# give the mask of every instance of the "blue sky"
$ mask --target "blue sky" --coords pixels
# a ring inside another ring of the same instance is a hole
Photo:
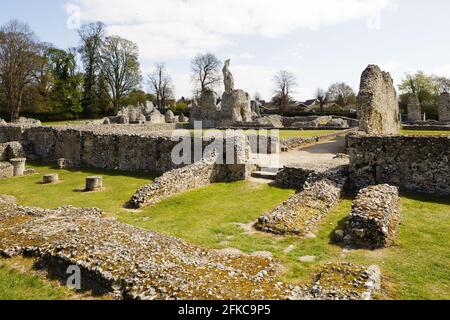
[[[67,21],[77,21],[77,15],[69,15],[70,8],[80,9],[81,23],[99,20],[106,22],[109,34],[117,34],[137,42],[140,48],[140,59],[144,73],[149,71],[155,62],[165,62],[175,83],[177,96],[192,94],[189,73],[189,61],[196,52],[212,51],[222,59],[232,58],[231,69],[236,79],[236,85],[252,94],[258,91],[266,98],[270,98],[272,91],[272,78],[279,69],[286,69],[296,74],[299,85],[295,93],[298,100],[312,97],[316,88],[321,87],[326,89],[332,82],[345,81],[357,89],[361,72],[368,64],[375,63],[390,72],[397,83],[403,78],[405,73],[420,70],[450,77],[450,18],[450,1],[440,0],[317,0],[313,1],[293,0],[126,0],[47,0],[39,1],[19,0],[13,1],[1,0],[0,25],[14,17],[28,23],[42,41],[50,42],[61,48],[76,46],[78,42],[76,32],[67,28]]]

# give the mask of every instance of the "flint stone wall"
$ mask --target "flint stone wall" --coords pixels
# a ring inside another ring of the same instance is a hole
[[[7,143],[0,143],[0,161],[9,161],[10,159],[17,158],[24,158],[25,156],[25,152],[22,146],[19,142],[9,142]]]
[[[388,184],[399,187],[401,190],[446,196],[450,194],[450,136],[381,136],[349,135],[347,139],[348,151],[350,158],[350,177],[354,185],[360,189],[377,184]]]
[[[338,166],[338,167],[322,172],[315,173],[309,176],[302,191],[296,194],[272,211],[261,216],[255,226],[256,230],[282,235],[293,235],[304,236],[313,231],[317,224],[338,202],[343,192],[348,179],[347,174],[348,166]]]
[[[5,179],[12,178],[14,175],[14,169],[12,165],[8,162],[1,162],[0,160],[0,179]]]
[[[314,164],[304,164],[292,166],[286,166],[281,170],[277,174],[275,182],[279,187],[292,189],[301,190],[310,177],[315,174],[323,173],[331,169],[336,168],[342,166],[349,166],[349,158],[346,156],[341,156],[343,157],[336,158],[331,161],[324,161]]]
[[[113,170],[157,172],[164,172],[176,168],[171,159],[171,151],[178,141],[171,141],[170,135],[157,135],[146,132],[145,128],[135,133],[116,127],[103,126],[83,127],[30,127],[22,128],[14,126],[1,126],[0,131],[0,136],[3,140],[19,141],[24,147],[27,158],[47,162],[54,162],[60,158],[65,158],[71,166],[86,166],[94,168]]]
[[[395,243],[397,227],[400,221],[399,212],[400,201],[398,188],[388,185],[376,185],[361,190],[353,203],[352,211],[350,213],[346,228],[346,235],[351,237],[351,243],[357,246],[367,247],[374,249],[388,247]]]

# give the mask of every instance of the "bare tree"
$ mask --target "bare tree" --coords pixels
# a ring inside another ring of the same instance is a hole
[[[100,64],[102,73],[111,90],[111,101],[113,105],[115,114],[119,109],[121,100],[124,96],[140,85],[142,78],[140,70],[140,66],[138,60],[138,48],[136,44],[130,41],[117,36],[112,36],[106,38],[101,49],[101,57]]]
[[[321,114],[324,114],[324,106],[327,100],[327,95],[325,91],[323,89],[319,88],[316,92],[316,97],[320,104],[320,108]]]
[[[192,79],[196,87],[197,91],[203,92],[206,89],[211,89],[215,87],[221,80],[221,62],[214,54],[210,53],[200,54],[193,58],[191,62]]]
[[[274,100],[277,100],[280,108],[280,112],[288,112],[289,103],[292,101],[291,94],[293,90],[297,85],[296,79],[294,74],[285,70],[283,70],[278,72],[274,78],[275,88],[275,93],[276,95]]]
[[[327,93],[327,100],[331,102],[337,103],[343,107],[356,102],[356,96],[355,92],[352,87],[343,82],[339,83],[335,83],[330,86]]]
[[[0,28],[0,92],[10,114],[11,121],[17,120],[22,106],[25,92],[30,86],[39,67],[40,62],[38,50],[39,44],[28,25],[21,23],[16,20],[12,20]]]
[[[164,63],[155,64],[155,68],[153,72],[148,75],[148,82],[150,86],[151,93],[155,94],[156,100],[156,104],[157,108],[161,111],[165,111],[166,104],[167,100],[171,99],[174,95],[174,91],[171,79],[167,72],[166,68]]]

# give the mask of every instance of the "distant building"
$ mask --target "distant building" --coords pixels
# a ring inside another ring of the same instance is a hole
[[[292,110],[298,111],[302,111],[306,112],[313,111],[314,108],[318,106],[320,106],[320,101],[317,99],[312,99],[302,102],[297,102],[293,104],[290,106]]]

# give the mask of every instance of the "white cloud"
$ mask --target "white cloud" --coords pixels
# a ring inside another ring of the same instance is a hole
[[[81,10],[81,18],[84,22],[100,20],[108,24],[108,32],[128,38],[138,43],[144,58],[155,59],[182,57],[198,52],[208,50],[212,51],[225,47],[234,46],[233,36],[244,35],[254,35],[268,37],[276,37],[288,34],[300,29],[317,29],[321,27],[357,20],[365,19],[371,28],[379,28],[378,22],[381,12],[392,5],[394,0],[281,0],[277,1],[269,0],[152,0],[70,0],[66,5],[79,5]]]

